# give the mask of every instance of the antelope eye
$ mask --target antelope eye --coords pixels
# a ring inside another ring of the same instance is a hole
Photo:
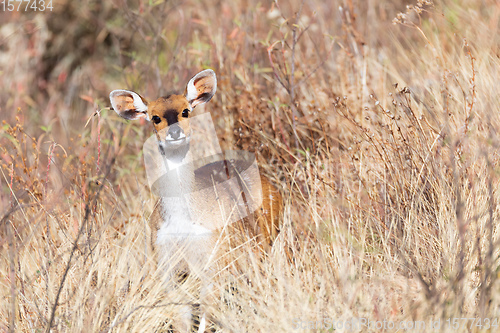
[[[184,109],[182,113],[182,117],[187,118],[188,118],[189,114],[189,110],[188,109]]]
[[[160,117],[155,115],[155,116],[152,117],[152,121],[156,124],[159,124],[161,122],[161,118]]]

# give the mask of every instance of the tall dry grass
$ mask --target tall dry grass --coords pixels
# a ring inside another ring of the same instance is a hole
[[[53,2],[54,12],[0,13],[0,83],[1,141],[0,306],[0,331],[135,332],[166,331],[179,307],[198,302],[198,281],[190,279],[175,291],[162,288],[162,274],[152,250],[148,220],[155,199],[148,190],[141,153],[142,144],[152,131],[149,125],[124,121],[108,109],[107,95],[112,89],[127,88],[153,98],[182,87],[189,77],[206,66],[215,69],[219,79],[218,92],[205,111],[211,111],[223,148],[255,151],[261,162],[261,171],[275,181],[285,198],[281,235],[263,260],[253,251],[251,241],[221,254],[215,264],[212,293],[206,303],[214,331],[228,332],[329,331],[328,323],[363,318],[371,321],[371,327],[357,326],[353,332],[381,332],[376,323],[416,325],[414,331],[431,332],[430,323],[440,320],[441,332],[496,332],[500,313],[498,208],[500,107],[499,6],[496,0],[422,1],[293,1],[289,2],[131,1],[57,1]]]

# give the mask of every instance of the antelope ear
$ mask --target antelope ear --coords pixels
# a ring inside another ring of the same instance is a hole
[[[185,96],[192,108],[200,104],[208,102],[214,95],[216,91],[217,87],[217,81],[216,76],[214,70],[208,69],[197,73],[187,84]]]
[[[129,120],[135,120],[141,118],[145,118],[149,121],[149,117],[147,113],[147,101],[143,97],[136,93],[131,91],[125,90],[114,90],[109,95],[112,106],[116,113],[122,117]]]

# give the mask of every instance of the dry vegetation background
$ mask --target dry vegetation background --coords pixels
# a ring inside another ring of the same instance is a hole
[[[275,182],[285,197],[282,232],[267,257],[259,260],[248,243],[221,255],[217,262],[212,294],[206,303],[216,332],[288,332],[296,328],[299,319],[308,331],[329,331],[314,324],[325,319],[344,320],[359,316],[372,320],[425,321],[441,319],[442,331],[487,332],[499,329],[485,323],[500,316],[499,250],[500,114],[500,3],[495,0],[447,0],[430,3],[391,0],[217,1],[200,0],[170,1],[56,1],[51,12],[0,12],[0,171],[0,332],[150,332],[164,330],[179,306],[196,302],[197,280],[189,280],[178,290],[165,290],[160,284],[162,273],[150,248],[148,218],[155,200],[148,189],[140,148],[151,132],[150,125],[124,121],[109,109],[108,92],[119,88],[137,91],[151,99],[173,90],[182,90],[188,79],[203,68],[213,68],[219,77],[218,92],[206,109],[212,114],[223,148],[255,151],[261,162],[261,171]],[[455,329],[445,326],[448,317],[483,318],[479,321]],[[363,326],[359,332],[381,331]]]

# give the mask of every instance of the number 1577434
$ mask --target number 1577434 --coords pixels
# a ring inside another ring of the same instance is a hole
[[[47,0],[49,1],[43,0],[0,0],[0,10],[4,11],[26,11],[24,12],[33,11],[44,11],[48,10],[52,11],[53,7],[52,4],[52,0]]]

